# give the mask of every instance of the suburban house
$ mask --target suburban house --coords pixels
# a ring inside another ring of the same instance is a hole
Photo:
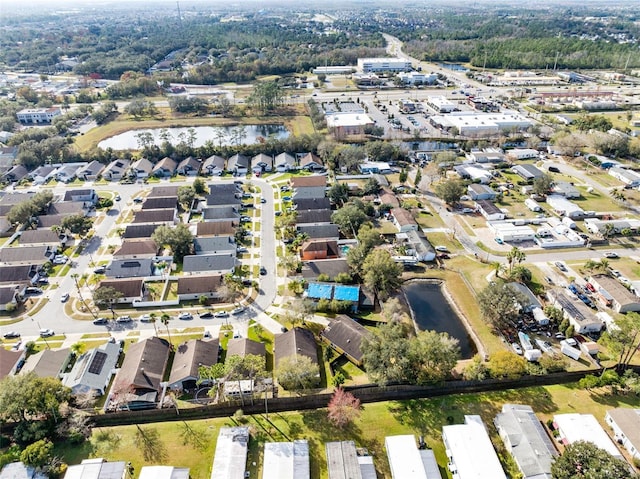
[[[280,363],[286,358],[292,358],[296,359],[300,356],[305,356],[309,358],[313,364],[318,364],[317,345],[313,334],[310,330],[298,327],[294,328],[284,333],[275,336],[274,347],[273,351],[276,370]]]
[[[77,169],[76,176],[80,179],[87,181],[93,181],[97,180],[103,171],[106,167],[101,163],[95,160],[94,160]]]
[[[30,246],[10,247],[0,248],[0,263],[18,265],[23,264],[30,264],[41,265],[47,262],[57,250],[57,248],[46,245],[41,246]]]
[[[65,183],[68,183],[74,180],[77,176],[77,172],[80,167],[77,163],[73,164],[65,164],[59,167],[56,171],[54,176],[57,181]]]
[[[359,323],[350,317],[346,315],[341,314],[330,320],[328,326],[320,333],[320,337],[330,345],[334,350],[340,354],[344,354],[347,359],[359,367],[362,366],[362,355],[361,347],[362,339],[370,336],[371,333]]]
[[[325,170],[324,164],[320,158],[316,155],[312,153],[308,153],[301,157],[299,161],[300,168],[308,171],[315,172],[321,172]]]
[[[26,288],[29,287],[30,283],[26,281],[20,283],[9,285],[4,285],[0,286],[0,311],[6,311],[11,305],[15,306],[19,303],[20,299],[24,296],[26,292]]]
[[[223,220],[225,221],[209,222],[200,222],[196,224],[196,234],[198,237],[207,236],[225,236],[234,235],[238,222],[229,220]]]
[[[259,356],[264,358],[266,355],[266,348],[264,343],[257,342],[246,338],[236,338],[232,339],[229,339],[227,346],[227,353],[226,357],[237,356],[246,357],[244,356],[250,355]]]
[[[134,224],[126,226],[122,237],[126,239],[145,238],[150,238],[151,236],[160,225],[158,224],[152,224]]]
[[[538,158],[540,153],[536,149],[528,148],[515,148],[507,151],[506,153],[509,158],[513,160],[521,160]]]
[[[474,163],[500,163],[505,161],[505,155],[501,148],[486,148],[481,150],[479,149],[473,149],[467,154],[465,156],[468,160]]]
[[[94,189],[73,189],[65,192],[63,201],[68,202],[68,201],[75,202],[81,202],[88,206],[97,204],[99,197]]]
[[[180,175],[189,176],[197,176],[200,170],[202,164],[201,160],[195,158],[190,156],[180,162],[177,166],[175,172]]]
[[[473,183],[467,186],[468,195],[471,199],[475,201],[480,200],[487,200],[492,201],[497,198],[497,193],[490,187],[483,184],[479,184]]]
[[[216,206],[206,207],[201,210],[202,218],[202,222],[230,222],[239,223],[241,215],[238,210],[238,205],[227,205],[225,206]]]
[[[188,275],[205,273],[219,275],[224,275],[233,271],[237,264],[236,256],[235,253],[221,253],[219,254],[191,255],[185,256],[183,260],[183,273]]]
[[[55,171],[57,170],[57,166],[51,165],[41,165],[28,174],[34,184],[39,185],[44,184],[54,177]]]
[[[9,182],[17,182],[25,178],[28,174],[28,170],[24,166],[20,165],[14,165],[3,175],[3,179]]]
[[[16,374],[20,366],[24,363],[26,356],[26,349],[16,350],[11,350],[0,348],[0,380],[8,376]]]
[[[144,280],[140,278],[136,278],[132,279],[105,279],[100,282],[99,287],[107,287],[112,288],[122,296],[115,300],[114,302],[118,304],[129,304],[134,302],[141,301],[146,297],[146,290]]]
[[[0,472],[0,479],[47,479],[49,478],[48,474],[39,472],[39,468],[35,468],[31,466],[27,466],[22,462],[12,462],[5,465]]]
[[[480,416],[474,415],[465,415],[465,424],[446,425],[442,427],[442,439],[446,449],[446,453],[449,460],[448,465],[449,471],[458,479],[473,479],[479,477],[497,479],[507,479],[485,426]]]
[[[302,198],[294,199],[293,202],[294,208],[297,210],[314,210],[331,209],[331,202],[329,198],[325,197],[319,198]]]
[[[150,209],[137,211],[134,213],[134,217],[131,223],[134,224],[153,224],[157,226],[164,225],[170,226],[178,223],[179,220],[176,208],[168,208],[164,209]]]
[[[251,169],[254,174],[260,174],[264,172],[269,172],[273,171],[274,159],[272,156],[267,155],[263,153],[259,153],[259,154],[253,157],[251,161]]]
[[[114,160],[102,170],[102,178],[109,181],[118,181],[122,180],[127,172],[131,166],[131,161],[123,159]]]
[[[62,382],[65,386],[71,388],[73,394],[86,393],[90,391],[95,391],[100,395],[104,394],[116,369],[116,367],[120,353],[120,345],[115,342],[108,342],[86,352],[78,357],[71,371],[64,375]]]
[[[588,218],[583,222],[588,231],[593,234],[604,234],[608,232],[608,234],[618,234],[627,229],[633,233],[640,231],[640,221],[632,218],[608,220],[601,220],[593,218]]]
[[[140,158],[132,163],[130,167],[133,176],[139,179],[144,179],[149,177],[152,173],[154,166],[152,162],[146,158]]]
[[[293,190],[292,195],[293,200],[315,198],[324,198],[326,192],[327,180],[326,176],[320,175],[314,175],[310,176],[294,177],[289,181]]]
[[[73,215],[81,215],[86,216],[87,212],[91,205],[89,202],[85,203],[81,202],[69,201],[65,201],[50,204],[46,215],[41,215],[39,216],[56,215],[62,215],[66,216]]]
[[[220,275],[211,274],[207,275],[187,276],[178,276],[177,293],[179,301],[196,300],[203,296],[209,299],[216,299],[222,297],[223,277]]]
[[[141,206],[142,211],[143,210],[172,209],[176,209],[178,205],[178,200],[176,196],[168,196],[164,197],[151,197],[145,198]]]
[[[41,378],[49,377],[54,378],[61,378],[71,361],[72,357],[70,348],[62,349],[46,349],[27,357],[25,363],[18,374],[23,375],[32,372],[37,376]]]
[[[315,261],[308,261],[304,262],[300,276],[307,280],[316,280],[321,275],[328,277],[330,280],[334,280],[340,274],[353,274],[345,258],[339,258],[337,259],[331,259]]]
[[[331,222],[332,211],[328,209],[322,210],[298,210],[296,216],[296,225],[316,224],[329,223]]]
[[[159,252],[159,246],[151,239],[125,239],[117,250],[113,254],[113,258],[118,260],[127,259],[152,258],[157,256]]]
[[[381,205],[388,205],[393,208],[396,208],[400,206],[400,203],[397,198],[395,194],[388,188],[382,187],[378,196]]]
[[[636,312],[640,311],[640,298],[634,294],[621,283],[617,280],[607,275],[595,275],[588,279],[596,290],[603,289],[608,294],[611,299],[611,303],[609,306],[618,313]]]
[[[530,313],[536,308],[541,309],[542,305],[534,293],[524,284],[516,282],[509,282],[504,285],[521,294],[525,300],[522,306],[524,312]]]
[[[207,237],[197,237],[193,239],[194,250],[195,254],[208,254],[227,253],[236,254],[237,247],[233,236],[211,236]]]
[[[640,409],[636,409],[624,407],[607,410],[605,417],[605,421],[613,430],[614,439],[620,444],[626,448],[633,460],[640,459]]]
[[[158,197],[176,197],[177,199],[178,194],[179,186],[175,185],[169,186],[157,186],[152,188],[150,193],[148,194],[147,198]]]
[[[565,295],[565,293],[550,289],[547,293],[547,298],[552,305],[562,310],[565,318],[568,319],[569,323],[574,326],[575,332],[579,334],[592,333],[597,333],[603,330],[605,326],[601,319],[596,316],[590,308],[580,301],[574,301]]]
[[[482,184],[487,184],[493,180],[493,176],[491,172],[487,169],[478,166],[474,166],[470,164],[465,165],[460,165],[454,166],[454,169],[459,176],[464,179],[469,179],[475,182],[478,182]]]
[[[165,157],[159,161],[153,166],[152,171],[152,175],[157,177],[166,178],[173,176],[175,174],[177,166],[177,162],[171,158]]]
[[[530,406],[524,405],[505,404],[499,414],[494,419],[495,426],[506,448],[510,453],[521,472],[523,479],[552,479],[551,466],[554,459],[558,456],[558,452],[552,441],[544,430],[539,420]]]
[[[298,234],[306,234],[311,239],[321,238],[334,239],[339,239],[339,229],[336,224],[328,223],[316,223],[300,224],[295,227]]]
[[[340,250],[336,240],[322,239],[310,239],[303,242],[300,248],[300,256],[303,261],[308,260],[331,259],[340,257]]]
[[[399,232],[407,232],[411,230],[417,230],[419,227],[411,212],[403,208],[399,207],[398,208],[394,208],[390,211],[392,223],[395,225]]]
[[[208,184],[209,192],[206,197],[206,206],[220,206],[239,205],[241,202],[241,188],[240,190],[236,184]]]
[[[247,174],[249,167],[249,158],[244,155],[240,154],[236,154],[228,159],[227,166],[227,170],[235,176],[243,176]]]
[[[26,265],[5,265],[7,266],[0,265],[0,284],[4,285],[25,282],[35,283],[38,278],[38,274],[40,270],[40,266],[32,264]]]
[[[511,170],[522,178],[526,181],[532,181],[537,178],[541,178],[544,174],[542,171],[535,166],[531,164],[520,164],[512,167]]]
[[[297,168],[296,163],[296,159],[291,155],[287,153],[279,153],[274,159],[274,165],[277,172],[287,172],[293,170]]]
[[[29,245],[34,246],[38,245],[49,246],[52,248],[56,248],[60,246],[64,247],[67,240],[67,236],[63,234],[61,235],[50,229],[44,228],[40,228],[35,230],[28,230],[22,231],[19,241],[21,245]]]
[[[212,155],[203,161],[201,170],[203,175],[216,176],[221,176],[225,170],[226,161],[223,157],[216,155]]]
[[[310,471],[309,445],[307,440],[295,440],[291,442],[267,442],[264,444],[263,467],[262,479],[310,479]]]
[[[199,366],[209,367],[218,362],[219,346],[219,340],[204,341],[199,339],[192,339],[179,345],[176,349],[169,380],[169,388],[173,390],[185,390],[194,389],[199,378]]]
[[[422,230],[419,229],[415,230],[409,230],[404,233],[399,233],[398,236],[403,234],[406,235],[406,242],[409,247],[407,253],[415,257],[417,261],[427,262],[435,260],[436,254],[434,247],[431,244]]]
[[[559,437],[566,446],[578,441],[585,441],[590,442],[599,448],[604,450],[612,456],[625,461],[624,457],[594,416],[590,414],[569,413],[565,414],[558,414],[553,416],[553,421],[554,427],[559,431]]]
[[[133,410],[143,408],[155,407],[158,395],[160,391],[164,372],[169,358],[170,346],[166,340],[156,337],[152,337],[130,345],[121,367],[118,372],[112,390],[112,402],[117,403],[118,407]]]
[[[106,267],[105,272],[106,276],[110,278],[125,278],[150,277],[156,275],[156,261],[152,258],[139,258],[137,259],[115,259]]]

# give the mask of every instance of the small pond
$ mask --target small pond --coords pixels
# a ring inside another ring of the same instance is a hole
[[[459,316],[449,303],[441,288],[441,284],[429,281],[410,281],[402,287],[410,307],[412,309],[415,322],[420,330],[434,330],[438,332],[446,332],[452,337],[458,339],[461,352],[462,359],[472,358],[477,352],[477,348]]]
[[[135,150],[140,149],[145,145],[141,141],[142,136],[146,142],[147,136],[155,145],[160,146],[164,141],[168,141],[175,146],[182,142],[198,147],[204,146],[209,140],[216,146],[227,146],[243,144],[255,144],[261,139],[275,138],[284,139],[289,136],[289,131],[282,125],[266,124],[264,125],[250,125],[219,127],[206,126],[142,129],[130,130],[99,142],[98,147],[104,149],[111,148],[115,150]]]

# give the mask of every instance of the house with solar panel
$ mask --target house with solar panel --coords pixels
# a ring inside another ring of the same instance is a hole
[[[73,394],[79,394],[91,391],[95,391],[100,395],[104,394],[115,371],[120,352],[120,344],[108,342],[90,350],[78,357],[71,371],[63,376],[62,383],[71,389]]]

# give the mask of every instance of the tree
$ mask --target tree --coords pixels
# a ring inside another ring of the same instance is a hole
[[[509,266],[509,272],[511,272],[516,264],[519,264],[526,260],[526,254],[516,246],[513,246],[507,255],[507,259]]]
[[[549,193],[549,192],[553,186],[554,182],[553,178],[549,175],[545,173],[541,176],[534,179],[532,189],[533,193],[537,195],[543,196]]]
[[[40,378],[32,372],[18,376],[8,376],[0,381],[0,418],[5,420],[9,419],[15,422],[28,421],[38,418],[55,418],[59,416],[59,407],[70,399],[70,389],[63,385],[55,378]]]
[[[11,207],[7,214],[7,220],[13,225],[25,224],[30,222],[35,212],[32,203],[29,201],[23,201]]]
[[[308,357],[303,355],[300,355],[296,357],[292,356],[281,359],[278,364],[276,373],[279,383],[284,389],[291,390],[298,390],[311,388],[317,386],[319,379],[319,366]]]
[[[104,305],[111,304],[115,303],[119,299],[123,297],[122,292],[118,291],[111,287],[105,286],[101,286],[93,291],[93,300],[96,305]]]
[[[422,179],[422,172],[420,168],[418,168],[415,175],[414,179],[414,183],[415,187],[419,187],[419,185]]]
[[[177,194],[178,198],[178,202],[182,207],[184,211],[188,211],[192,204],[195,198],[196,194],[195,188],[187,185],[188,186],[182,186],[178,188]]]
[[[398,322],[389,322],[378,327],[370,337],[363,338],[361,348],[363,355],[363,363],[369,378],[377,384],[383,386],[391,382],[405,382],[411,377],[412,371],[410,352],[410,345],[404,325]]]
[[[567,446],[562,455],[555,458],[551,466],[551,472],[554,479],[574,479],[578,478],[599,479],[624,479],[637,477],[631,470],[628,463],[623,460],[613,457],[606,451],[601,449],[591,442],[583,441],[577,441]]]
[[[464,380],[475,380],[480,381],[484,380],[489,376],[489,372],[485,364],[482,359],[479,355],[475,355],[472,360],[465,368],[462,373]]]
[[[630,312],[618,318],[615,322],[617,328],[608,331],[603,334],[599,341],[602,344],[608,349],[610,355],[617,358],[618,366],[619,370],[627,369],[635,352],[640,346],[640,315],[634,312]]]
[[[483,318],[496,329],[500,329],[509,325],[511,321],[516,320],[520,310],[527,300],[523,294],[515,289],[501,282],[496,282],[489,285],[478,294],[478,301]]]
[[[370,290],[375,292],[376,297],[383,300],[400,287],[402,281],[401,276],[403,271],[402,266],[395,262],[388,251],[381,249],[376,249],[369,253],[364,261],[362,268],[364,272],[364,283]]]
[[[172,342],[168,325],[171,319],[170,315],[166,313],[162,313],[160,320],[165,326],[171,348],[173,348]]]
[[[403,184],[407,181],[408,175],[406,168],[404,168],[400,171],[399,176],[399,181],[402,185]]]
[[[450,179],[437,183],[434,188],[435,194],[447,204],[452,205],[458,202],[465,193],[466,189],[464,185],[460,180],[454,179]]]
[[[201,178],[196,178],[193,183],[192,185],[196,195],[202,195],[206,193],[207,191],[207,187],[205,181]]]
[[[53,450],[53,443],[47,439],[41,439],[27,446],[20,455],[20,459],[25,465],[37,468],[41,468],[49,464]]]
[[[348,201],[349,195],[349,188],[347,184],[336,181],[329,189],[327,193],[328,198],[336,205],[342,206]]]
[[[338,387],[335,391],[328,405],[328,418],[331,423],[338,428],[342,429],[356,420],[361,415],[361,405],[360,400],[350,393],[345,391],[342,387]]]
[[[253,108],[255,108],[264,114],[274,109],[283,103],[284,97],[282,90],[276,81],[268,81],[266,82],[259,82],[255,84],[254,89],[247,101]]]
[[[186,255],[192,252],[194,238],[187,225],[183,223],[179,223],[176,227],[172,228],[166,225],[162,225],[157,228],[152,235],[152,238],[158,245],[167,246],[171,249],[176,262],[181,262]]]
[[[364,224],[369,218],[355,203],[348,203],[331,214],[331,221],[339,227],[343,234],[347,236],[356,236],[362,224]]]
[[[62,230],[69,230],[73,234],[83,237],[87,235],[91,228],[93,224],[92,219],[81,214],[76,214],[78,215],[73,215],[64,217],[61,223]]]
[[[451,337],[446,333],[438,333],[434,331],[421,331],[415,338],[410,341],[410,359],[414,366],[413,369],[418,384],[422,384],[437,383],[445,380],[450,374],[460,357],[460,352],[459,343],[457,339]]]
[[[527,362],[524,358],[509,351],[498,351],[490,356],[487,367],[491,377],[498,378],[516,379],[526,374],[527,370]]]
[[[364,185],[363,187],[363,191],[365,195],[376,194],[380,191],[380,185],[378,181],[373,177],[371,177],[366,180]]]

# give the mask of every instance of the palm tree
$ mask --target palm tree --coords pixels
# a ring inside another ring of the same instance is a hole
[[[158,334],[156,323],[156,313],[151,313],[150,316],[150,322],[153,324],[155,332],[155,335],[157,338]]]
[[[83,354],[86,350],[86,344],[83,342],[75,342],[70,348],[73,353],[74,353],[76,357],[78,357]]]
[[[597,264],[596,268],[602,272],[606,272],[608,269],[610,265],[609,261],[607,259],[603,258]]]
[[[491,263],[491,265],[494,270],[496,277],[498,278],[500,277],[500,273],[503,267],[502,263],[498,261],[495,261]]]
[[[586,270],[590,272],[594,270],[599,269],[599,262],[591,259],[586,261],[583,267]]]
[[[173,349],[172,341],[171,338],[168,326],[170,319],[171,321],[171,317],[168,313],[163,313],[160,318],[161,322],[165,325],[167,332],[171,349]]]
[[[516,264],[523,262],[526,258],[526,254],[521,250],[514,245],[507,255],[507,259],[509,264],[509,272],[511,272]]]

